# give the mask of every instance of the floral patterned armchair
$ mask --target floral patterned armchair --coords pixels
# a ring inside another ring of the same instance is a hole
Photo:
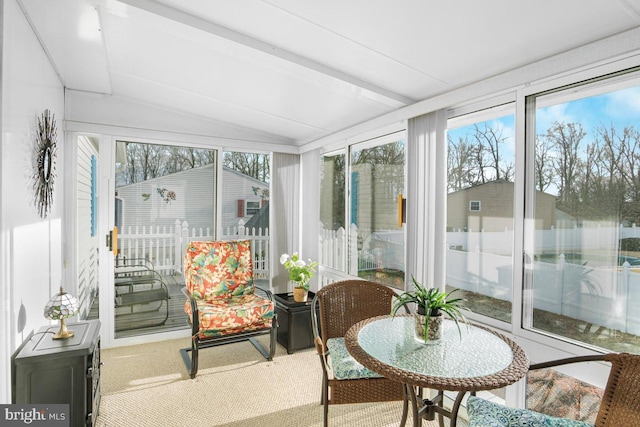
[[[267,360],[271,360],[275,352],[276,332],[275,306],[272,292],[255,287],[253,279],[253,267],[250,243],[247,239],[235,241],[192,241],[187,246],[184,258],[185,287],[183,291],[187,297],[184,308],[192,328],[192,348],[181,349],[183,357],[190,371],[191,379],[196,376],[198,368],[198,350],[204,348],[248,339],[262,354]],[[270,333],[270,348],[268,352],[254,337]],[[257,295],[256,289],[265,295]],[[191,351],[191,360],[186,354]]]

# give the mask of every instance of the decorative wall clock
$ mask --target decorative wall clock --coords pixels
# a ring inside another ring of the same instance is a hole
[[[55,115],[52,115],[47,108],[39,119],[38,117],[38,129],[36,139],[36,164],[33,177],[34,181],[33,187],[35,191],[35,198],[34,203],[41,218],[46,218],[51,209],[53,201],[53,188],[56,174],[57,138],[57,133],[55,119]]]

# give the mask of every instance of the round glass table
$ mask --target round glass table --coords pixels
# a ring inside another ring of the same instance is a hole
[[[443,415],[449,417],[451,426],[455,426],[458,411],[465,393],[501,388],[516,382],[527,373],[529,362],[523,350],[514,342],[505,336],[483,327],[460,323],[460,330],[452,320],[445,320],[442,340],[434,343],[426,344],[418,342],[414,337],[414,318],[411,314],[393,317],[382,316],[364,320],[354,325],[345,335],[345,343],[348,350],[359,363],[381,375],[404,384],[406,398],[412,403],[414,426],[418,426],[421,418],[433,420],[438,413],[440,424],[444,425]],[[443,407],[444,391],[459,391],[451,410]],[[415,391],[422,388],[437,390],[439,394],[433,399],[423,399]],[[407,414],[403,411],[401,426],[406,423]]]

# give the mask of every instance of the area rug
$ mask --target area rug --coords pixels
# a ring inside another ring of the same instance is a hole
[[[283,427],[322,426],[322,407],[320,403],[321,381],[321,365],[314,349],[302,350],[290,355],[279,344],[273,361],[266,361],[248,341],[200,350],[199,372],[195,379],[190,379],[178,349],[188,345],[188,338],[102,350],[101,400],[97,427],[141,426],[222,426],[226,427],[265,426]],[[330,427],[377,427],[398,426],[401,416],[401,402],[335,405],[329,408]],[[424,427],[436,424],[423,422]]]

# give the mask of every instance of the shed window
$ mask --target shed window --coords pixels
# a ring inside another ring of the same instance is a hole
[[[245,213],[246,211],[246,216],[252,216],[256,214],[257,214],[260,209],[260,201],[246,201],[246,208]]]
[[[469,211],[473,212],[477,212],[481,211],[481,201],[475,200],[473,200],[469,202]]]

